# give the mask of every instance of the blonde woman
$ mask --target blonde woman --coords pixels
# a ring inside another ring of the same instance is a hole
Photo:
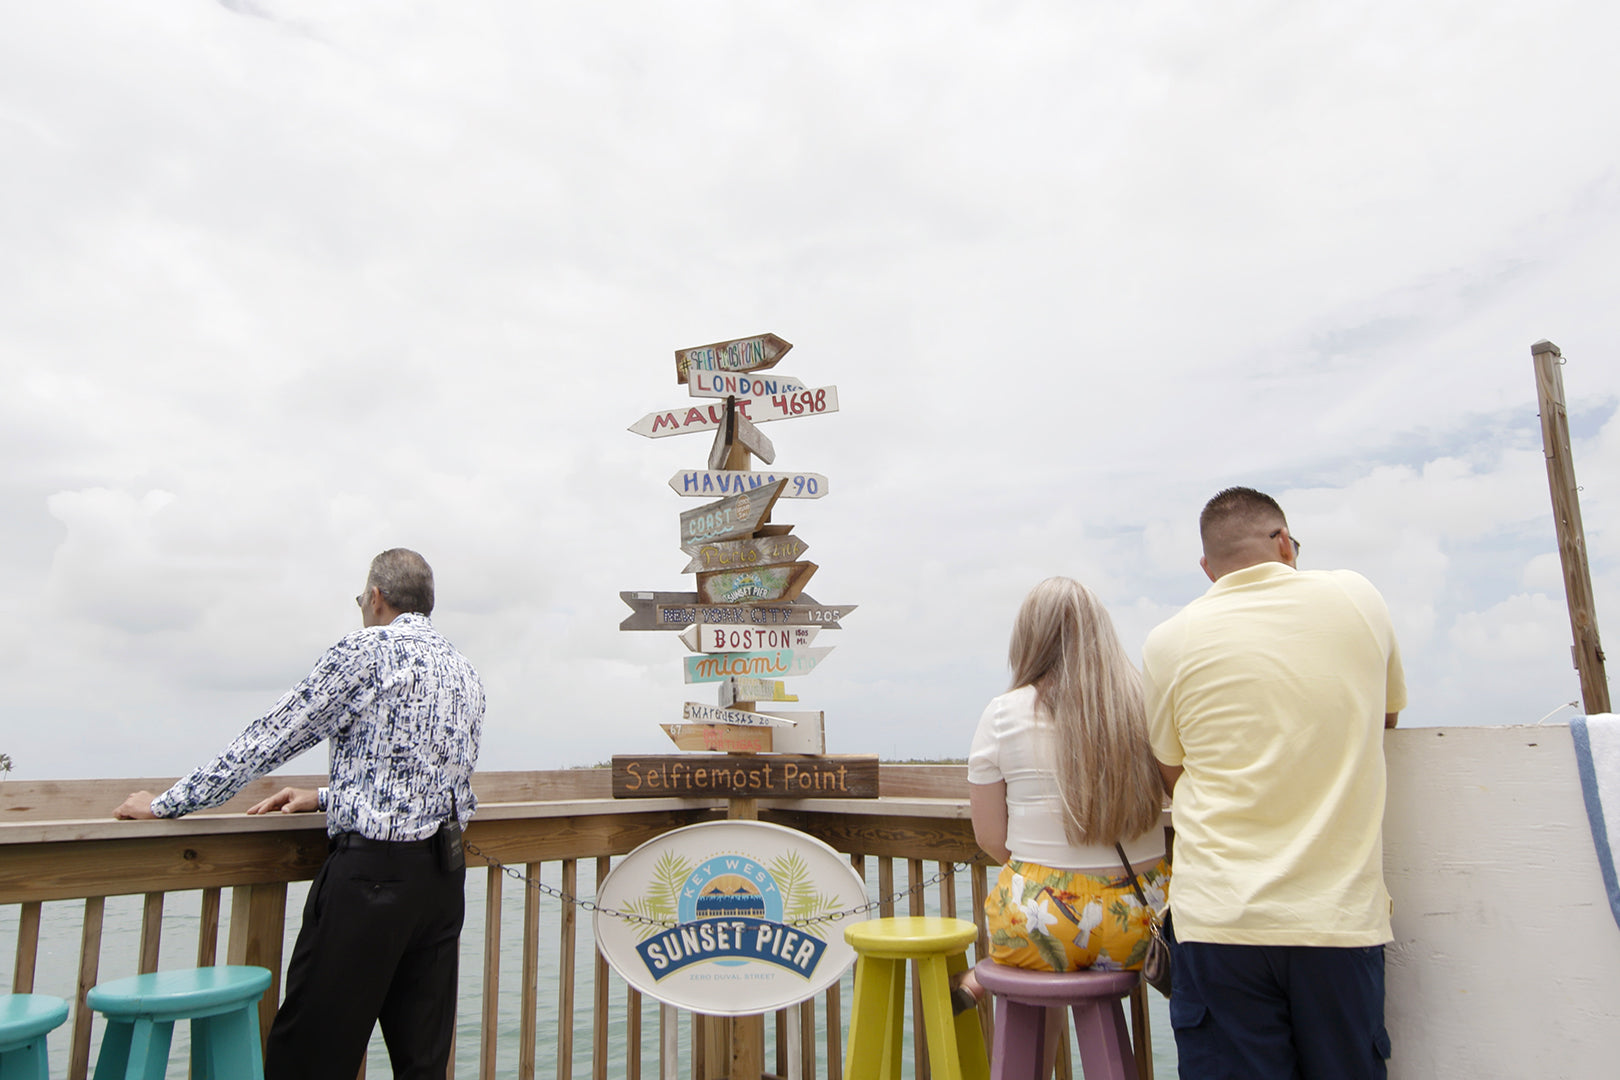
[[[979,722],[968,760],[972,817],[977,844],[1004,866],[985,903],[991,958],[1009,966],[1051,971],[1139,969],[1148,938],[1149,917],[1126,878],[1115,843],[1122,845],[1151,905],[1162,910],[1170,874],[1161,824],[1162,782],[1149,744],[1140,676],[1126,656],[1106,610],[1088,590],[1072,579],[1054,576],[1038,584],[1021,604],[1008,649],[1013,688],[989,702]],[[971,978],[956,993],[957,1006],[966,1008],[979,993]]]

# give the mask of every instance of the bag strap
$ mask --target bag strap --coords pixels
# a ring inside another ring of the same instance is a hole
[[[1121,843],[1116,842],[1115,848],[1122,862],[1127,877],[1141,906],[1148,912],[1150,921],[1156,929],[1158,923],[1159,915],[1149,904],[1142,889],[1139,878],[1129,860]]]

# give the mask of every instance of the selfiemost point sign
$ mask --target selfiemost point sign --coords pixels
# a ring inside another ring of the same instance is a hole
[[[772,1011],[809,998],[834,983],[855,959],[842,934],[844,923],[831,916],[866,904],[865,885],[842,855],[813,837],[769,822],[725,821],[698,824],[671,831],[635,849],[614,867],[599,889],[594,926],[598,947],[609,964],[630,986],[662,1002],[706,1014],[736,1016]],[[622,919],[604,912],[628,912],[650,921]]]

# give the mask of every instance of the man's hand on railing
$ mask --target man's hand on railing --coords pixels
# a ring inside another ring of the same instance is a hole
[[[316,789],[299,789],[291,787],[286,787],[248,808],[246,814],[262,814],[276,812],[287,813],[312,812],[319,809],[318,793]]]
[[[131,794],[114,810],[113,817],[119,820],[146,820],[155,819],[156,815],[151,812],[151,803],[155,796],[152,792],[142,790]]]

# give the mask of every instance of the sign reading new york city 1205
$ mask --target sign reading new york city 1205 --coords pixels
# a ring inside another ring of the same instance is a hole
[[[704,823],[674,830],[642,845],[617,864],[599,888],[594,928],[601,954],[628,984],[659,1001],[707,1014],[735,1016],[769,1012],[806,999],[834,984],[855,958],[834,915],[865,904],[865,887],[848,862],[833,849],[806,834],[771,823],[728,821]],[[626,920],[615,911],[639,917]]]

